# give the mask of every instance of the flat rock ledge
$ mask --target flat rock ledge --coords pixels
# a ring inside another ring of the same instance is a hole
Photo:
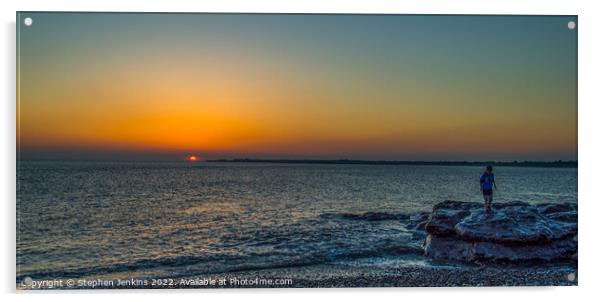
[[[418,224],[418,228],[424,228],[426,235],[424,246],[425,255],[435,259],[475,262],[521,262],[567,260],[577,260],[577,203],[559,203],[529,204],[524,202],[494,203],[492,213],[485,214],[483,203],[452,201],[445,201],[435,205],[430,215],[425,223]]]

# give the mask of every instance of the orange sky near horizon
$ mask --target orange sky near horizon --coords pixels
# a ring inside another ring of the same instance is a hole
[[[165,35],[155,36],[140,29],[144,43],[124,42],[118,36],[95,40],[84,39],[79,46],[65,45],[31,34],[32,27],[20,31],[18,140],[21,150],[107,150],[140,152],[159,151],[197,154],[278,155],[407,159],[425,154],[433,158],[480,158],[492,154],[514,159],[543,154],[541,158],[576,159],[576,111],[575,86],[557,86],[568,63],[564,62],[555,70],[545,59],[518,73],[510,67],[484,64],[499,54],[478,59],[470,55],[436,54],[431,57],[411,52],[402,61],[391,63],[395,55],[385,58],[365,54],[365,51],[384,52],[378,47],[389,48],[387,41],[357,49],[338,49],[341,45],[313,45],[310,38],[302,45],[278,40],[280,33],[253,38],[241,38],[230,41],[222,37],[208,49],[200,47],[198,43]],[[64,27],[48,28],[57,41],[77,38],[80,32],[72,30],[68,38],[60,31]],[[48,43],[45,57],[30,48],[34,45]],[[45,16],[36,16],[36,25],[41,27]],[[271,39],[266,45],[257,39],[266,37]],[[525,52],[525,60],[537,57]],[[431,62],[431,68],[419,68]]]

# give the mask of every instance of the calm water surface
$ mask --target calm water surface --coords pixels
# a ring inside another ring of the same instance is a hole
[[[373,263],[376,270],[391,261],[420,258],[420,242],[416,242],[405,226],[406,216],[430,210],[433,204],[447,199],[481,201],[477,180],[483,168],[470,166],[408,166],[200,163],[80,162],[45,161],[20,161],[18,167],[17,224],[17,279],[27,276],[37,278],[66,277],[91,278],[101,276],[124,278],[179,277],[270,268],[291,267],[344,262]],[[577,168],[543,168],[499,167],[494,170],[499,188],[494,201],[520,200],[534,203],[545,202],[577,202]],[[380,219],[368,219],[360,214],[378,212],[392,214]]]

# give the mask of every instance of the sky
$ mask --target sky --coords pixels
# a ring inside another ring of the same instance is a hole
[[[568,21],[578,22],[576,16],[482,16],[242,14],[18,13],[18,91],[17,144],[21,158],[178,160],[192,154],[202,159],[251,157],[268,158],[507,161],[512,160],[577,160],[577,29],[568,29]],[[33,25],[23,26],[22,19],[31,17]]]

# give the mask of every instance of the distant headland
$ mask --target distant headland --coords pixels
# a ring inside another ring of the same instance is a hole
[[[326,159],[322,160],[318,159],[267,159],[245,158],[237,158],[235,159],[220,159],[206,160],[206,162],[239,163],[269,163],[292,164],[347,164],[370,165],[422,165],[445,166],[487,166],[485,165],[500,166],[527,167],[548,167],[575,168],[579,165],[577,161],[564,161],[560,160],[554,161],[408,161],[386,160],[363,160],[341,159]]]

